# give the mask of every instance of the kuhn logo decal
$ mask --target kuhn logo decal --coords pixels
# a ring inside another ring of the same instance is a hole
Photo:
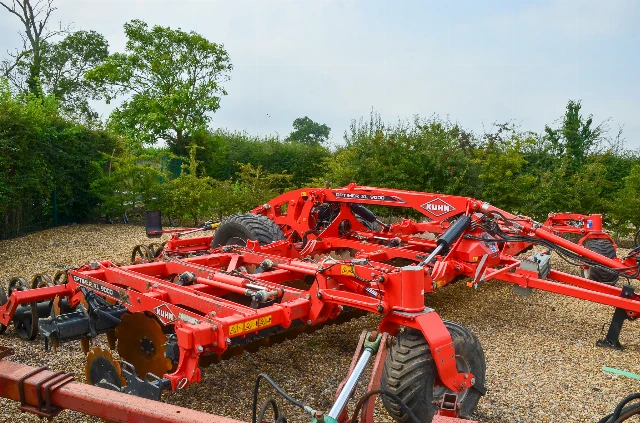
[[[430,201],[421,205],[422,208],[436,217],[441,216],[456,210],[455,208],[443,200],[438,198]]]
[[[168,324],[173,322],[178,319],[176,317],[166,304],[164,304],[154,308],[153,311],[163,324]]]

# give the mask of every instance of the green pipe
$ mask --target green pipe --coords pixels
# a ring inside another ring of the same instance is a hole
[[[633,373],[613,368],[609,367],[603,366],[603,371],[608,372],[627,377],[637,380],[640,380],[640,375]]]

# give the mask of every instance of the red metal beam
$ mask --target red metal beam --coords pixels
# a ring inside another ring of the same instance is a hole
[[[244,423],[240,421],[146,399],[77,382],[72,381],[59,386],[50,392],[50,404],[59,410],[67,409],[116,422],[144,423]],[[38,369],[32,367],[8,361],[0,360],[0,396],[20,402],[19,380]],[[24,395],[24,403],[21,408],[32,412],[37,409],[38,403],[37,385],[55,376],[53,372],[43,370],[25,379],[23,383]],[[41,398],[46,398],[46,389],[40,386]]]

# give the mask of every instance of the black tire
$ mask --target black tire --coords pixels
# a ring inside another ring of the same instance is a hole
[[[426,340],[420,331],[406,327],[398,336],[394,345],[390,348],[385,362],[381,380],[381,389],[388,391],[398,396],[413,412],[421,422],[431,423],[437,407],[432,402],[441,399],[444,393],[449,392],[443,386],[435,386],[438,376],[437,369]],[[486,368],[484,353],[476,336],[466,328],[454,322],[444,321],[445,325],[450,332],[456,352],[456,357],[458,370],[472,373],[475,377],[475,386],[484,387]],[[482,394],[474,388],[470,388],[459,395],[460,411],[461,416],[469,416],[475,409]],[[410,418],[394,400],[382,395],[384,406],[393,419],[400,423],[411,422]]]
[[[0,285],[0,306],[1,306],[7,303],[8,299],[4,287]],[[7,327],[6,325],[0,324],[0,335],[1,335],[6,331]]]
[[[211,246],[216,247],[223,245],[238,245],[245,246],[247,240],[257,240],[261,245],[265,245],[275,241],[284,240],[284,233],[276,223],[264,216],[252,214],[244,214],[242,215],[234,215],[222,222],[215,232]]]
[[[618,274],[598,267],[590,267],[586,269],[582,269],[582,276],[588,279],[610,285],[615,285],[619,278]],[[583,244],[584,247],[599,254],[609,258],[616,258],[616,252],[614,244],[608,239],[587,239]]]

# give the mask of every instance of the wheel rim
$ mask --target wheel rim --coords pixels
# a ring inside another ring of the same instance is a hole
[[[226,241],[225,245],[236,245],[245,246],[246,244],[246,240],[236,236],[230,238]]]

